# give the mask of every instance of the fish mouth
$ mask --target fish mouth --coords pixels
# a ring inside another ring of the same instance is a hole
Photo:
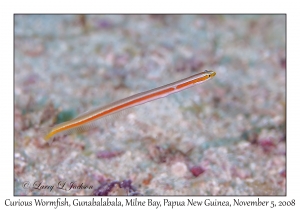
[[[216,74],[217,73],[213,71],[211,74],[211,77],[214,77]]]

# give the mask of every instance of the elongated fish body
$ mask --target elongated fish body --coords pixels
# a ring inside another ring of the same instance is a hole
[[[205,71],[181,80],[159,87],[151,90],[136,94],[126,98],[117,101],[102,107],[99,107],[80,115],[72,120],[58,124],[46,131],[44,138],[47,141],[57,136],[62,134],[66,134],[72,131],[80,130],[84,128],[86,129],[90,124],[107,116],[124,110],[129,108],[149,102],[157,99],[162,98],[174,93],[178,92],[196,85],[213,78],[217,74],[213,71],[209,70],[205,70]]]

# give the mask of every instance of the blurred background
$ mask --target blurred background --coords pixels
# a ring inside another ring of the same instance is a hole
[[[286,91],[286,15],[15,15],[14,39],[15,91],[14,123],[15,128],[14,149],[14,195],[286,195],[286,189]],[[40,131],[44,128],[74,118],[79,114],[98,106],[106,105],[116,100],[188,77],[210,68],[217,73],[215,78],[195,87],[162,99],[145,104],[100,122],[99,128],[57,139],[50,145],[44,141]],[[88,187],[68,190],[72,183]],[[65,190],[56,188],[60,181],[65,184]],[[45,188],[54,184],[54,189]]]

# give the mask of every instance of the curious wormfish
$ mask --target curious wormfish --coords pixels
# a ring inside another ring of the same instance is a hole
[[[103,107],[99,107],[85,113],[69,121],[58,124],[46,130],[44,138],[47,141],[57,136],[67,134],[71,132],[76,131],[86,130],[93,126],[95,121],[124,110],[129,108],[149,102],[157,99],[165,97],[169,95],[183,90],[191,87],[197,84],[199,84],[212,78],[217,74],[213,71],[209,70],[205,70],[205,71],[189,77],[166,85],[128,97],[110,104]]]

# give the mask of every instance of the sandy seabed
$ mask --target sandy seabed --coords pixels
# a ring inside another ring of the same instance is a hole
[[[14,141],[14,195],[286,195],[286,189],[286,41],[286,20],[284,15],[15,15],[15,53],[14,92],[15,96],[14,119],[15,130]],[[217,74],[214,79],[174,95],[145,104],[99,122],[99,127],[83,133],[76,133],[57,139],[50,144],[44,141],[40,131],[44,128],[67,120],[95,107],[105,105],[119,99],[166,84],[206,70],[213,69]]]

